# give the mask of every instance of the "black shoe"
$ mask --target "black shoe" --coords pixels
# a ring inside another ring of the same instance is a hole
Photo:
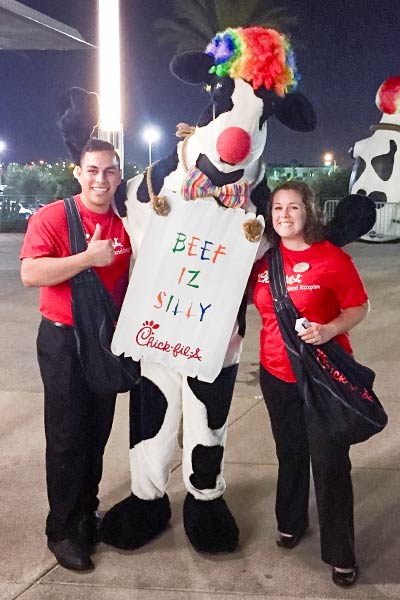
[[[88,546],[69,538],[67,538],[60,541],[54,541],[48,540],[48,547],[54,555],[60,565],[67,569],[79,571],[91,570],[94,569],[94,565],[90,557]]]
[[[359,569],[357,565],[355,565],[351,572],[344,572],[338,571],[332,566],[332,582],[341,587],[349,587],[355,584],[358,579],[359,573]]]
[[[87,544],[91,547],[93,547],[101,541],[100,530],[102,519],[98,511],[93,511],[83,515],[79,520],[77,524],[77,541],[80,543]]]
[[[298,545],[307,530],[307,528],[301,532],[297,534],[288,536],[283,536],[283,535],[279,533],[277,538],[276,540],[276,544],[280,547],[287,549],[292,549]]]

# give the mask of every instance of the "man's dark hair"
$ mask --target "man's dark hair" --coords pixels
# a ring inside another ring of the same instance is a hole
[[[113,152],[116,158],[119,169],[120,167],[120,159],[118,154],[113,145],[109,142],[96,138],[90,138],[89,140],[82,149],[80,156],[80,165],[83,158],[86,153],[104,151]]]

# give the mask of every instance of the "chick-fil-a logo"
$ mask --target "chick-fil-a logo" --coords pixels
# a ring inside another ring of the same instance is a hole
[[[173,345],[166,340],[162,340],[155,337],[154,332],[159,328],[159,324],[152,321],[145,321],[139,330],[136,335],[136,343],[142,347],[146,347],[169,353],[171,352],[175,358],[179,356],[183,356],[188,359],[195,359],[201,362],[200,348],[193,349],[189,346],[186,346],[179,342]]]
[[[319,348],[317,348],[317,360],[320,364],[322,368],[329,372],[333,379],[338,382],[343,384],[350,388],[351,391],[357,391],[362,398],[372,402],[373,398],[365,387],[361,388],[357,386],[352,384],[341,371],[333,367],[328,358],[326,354]]]

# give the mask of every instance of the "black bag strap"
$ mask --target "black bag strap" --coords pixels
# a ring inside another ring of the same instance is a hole
[[[71,254],[75,254],[83,252],[87,249],[87,242],[81,218],[77,206],[76,202],[74,197],[64,198],[64,204],[66,212],[68,224],[70,247]],[[113,306],[113,310],[118,314],[119,312],[111,295],[94,269],[88,268],[71,278],[72,290],[72,299],[74,296],[74,286],[83,282],[101,288],[102,296],[107,298],[108,303]]]
[[[70,248],[71,254],[76,254],[85,251],[87,247],[87,243],[81,218],[74,197],[67,198],[64,198],[64,202],[68,223]]]
[[[300,316],[287,291],[286,280],[284,270],[282,253],[279,247],[272,247],[267,251],[269,280],[270,288],[274,303],[274,307],[279,323],[279,313],[285,308],[293,319],[293,323]]]
[[[305,378],[304,366],[302,356],[305,349],[305,344],[298,336],[295,330],[295,321],[300,316],[288,293],[286,285],[286,279],[284,271],[282,252],[279,247],[272,247],[267,251],[268,265],[268,273],[270,289],[273,300],[274,310],[277,321],[292,368],[295,374],[297,384],[301,392],[304,393],[303,389]]]

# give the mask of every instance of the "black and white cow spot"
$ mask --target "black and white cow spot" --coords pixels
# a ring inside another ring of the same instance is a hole
[[[188,377],[187,381],[191,390],[198,400],[203,403],[206,408],[207,412],[208,427],[213,430],[220,429],[225,423],[227,419],[232,399],[233,391],[238,369],[238,364],[233,365],[222,369],[218,376],[213,383],[201,381],[196,378]]]
[[[163,424],[168,405],[165,396],[157,386],[150,380],[142,376],[137,384],[131,392],[130,401],[130,448],[132,448],[144,440],[151,439],[157,435]]]
[[[384,181],[388,181],[392,175],[393,171],[395,154],[397,150],[397,145],[394,140],[390,140],[390,148],[387,153],[376,156],[371,160],[371,164],[376,174]]]
[[[220,445],[212,446],[204,446],[199,444],[192,450],[192,466],[193,472],[189,479],[194,488],[201,490],[208,489],[212,489],[216,487],[217,478],[221,470],[221,464],[224,452],[224,448]]]

